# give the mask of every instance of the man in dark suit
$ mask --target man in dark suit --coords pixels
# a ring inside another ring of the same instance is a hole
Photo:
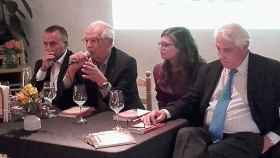
[[[71,64],[68,69],[66,75],[64,79],[64,85],[66,90],[69,87],[73,87],[73,84],[79,84],[82,80],[85,85],[88,98],[85,104],[89,106],[94,106],[98,112],[110,109],[108,105],[109,99],[109,92],[114,89],[118,90],[122,90],[124,97],[124,103],[125,105],[124,110],[134,108],[142,108],[143,106],[140,100],[136,83],[137,73],[137,67],[135,59],[124,52],[120,50],[113,46],[114,42],[114,33],[112,27],[106,23],[102,21],[98,21],[90,24],[86,29],[84,36],[83,41],[87,50],[86,52],[78,52],[73,54],[70,58]]]
[[[66,31],[64,27],[57,25],[53,25],[46,28],[43,34],[43,54],[42,58],[36,62],[34,70],[34,74],[31,81],[32,84],[37,87],[38,91],[40,91],[43,89],[44,83],[49,82],[49,86],[53,87],[56,92],[55,97],[51,103],[62,110],[66,109],[74,105],[77,105],[73,102],[72,95],[73,91],[72,87],[67,90],[62,92],[62,81],[68,67],[69,59],[70,55],[72,55],[71,51],[67,49],[68,41],[68,36]]]
[[[249,34],[239,24],[228,24],[216,30],[215,34],[219,60],[210,63],[201,69],[197,80],[190,93],[186,94],[182,99],[170,104],[168,108],[158,111],[154,111],[142,119],[147,124],[160,122],[169,118],[186,117],[193,126],[184,128],[178,132],[173,157],[176,158],[237,158],[257,158],[261,156],[274,158],[279,157],[280,123],[279,115],[280,93],[280,63],[276,61],[250,52],[248,48],[249,44]],[[222,107],[225,111],[218,111]],[[222,127],[218,131],[216,127]],[[216,124],[221,121],[220,126]],[[231,80],[230,84],[226,83]]]

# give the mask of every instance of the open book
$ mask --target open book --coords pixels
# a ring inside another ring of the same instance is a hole
[[[85,117],[90,115],[91,114],[95,111],[95,108],[86,106],[83,106],[83,107],[81,110],[79,106],[75,106],[73,107],[72,107],[68,109],[64,110],[58,114],[59,116],[64,117],[76,118],[81,116]]]
[[[123,132],[121,132],[114,130],[110,130],[112,131],[104,131],[96,133],[91,133],[84,137],[83,140],[87,143],[95,147],[96,148],[102,148],[115,146],[131,144],[137,143],[136,142],[134,138],[131,134]]]
[[[149,110],[139,109],[132,109],[125,111],[118,114],[118,117],[120,121],[133,121],[149,113],[150,112]],[[115,114],[114,119],[114,120],[118,119],[115,117],[117,117]]]

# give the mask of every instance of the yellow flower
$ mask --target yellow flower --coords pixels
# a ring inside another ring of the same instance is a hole
[[[17,100],[23,105],[27,104],[29,101],[28,95],[27,97],[24,93],[20,92],[16,94]]]
[[[28,105],[29,102],[34,102],[38,101],[38,99],[39,97],[37,88],[32,86],[32,84],[28,84],[26,85],[21,89],[19,93],[16,94],[17,98],[17,99],[21,105]]]

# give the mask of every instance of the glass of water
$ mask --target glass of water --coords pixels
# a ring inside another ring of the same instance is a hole
[[[110,91],[109,105],[111,109],[115,112],[116,116],[116,127],[113,129],[120,131],[122,129],[119,125],[119,120],[118,115],[120,111],[124,108],[124,101],[123,94],[121,90],[114,90]]]
[[[86,91],[85,86],[84,84],[78,84],[80,85],[75,85],[73,91],[73,100],[77,105],[78,103],[79,109],[80,107],[80,111],[81,115],[80,113],[79,118],[77,121],[77,123],[83,124],[87,122],[87,120],[82,116],[83,106],[84,104],[87,100],[87,95]]]

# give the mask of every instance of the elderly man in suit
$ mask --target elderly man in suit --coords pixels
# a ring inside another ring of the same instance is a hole
[[[240,158],[257,158],[261,156],[274,157],[279,157],[280,123],[279,115],[280,93],[280,62],[253,53],[248,49],[249,43],[249,35],[247,31],[238,24],[228,24],[216,30],[215,34],[216,44],[219,60],[210,63],[201,69],[198,78],[191,91],[180,100],[172,103],[167,108],[152,112],[142,119],[147,124],[160,122],[169,118],[176,118],[182,116],[186,117],[193,126],[184,128],[178,132],[173,157],[178,158]]]
[[[77,104],[74,103],[72,98],[73,90],[72,88],[62,92],[62,81],[68,67],[69,62],[69,58],[72,53],[68,48],[67,50],[68,42],[68,37],[67,32],[64,27],[57,25],[52,25],[45,29],[42,39],[43,39],[43,53],[42,59],[38,60],[35,65],[34,72],[31,82],[40,91],[43,89],[44,83],[49,82],[49,85],[54,88],[56,92],[55,97],[52,101],[52,104],[55,105],[62,110],[70,107]]]
[[[109,100],[109,92],[113,89],[122,90],[124,97],[124,102],[125,106],[124,109],[139,108],[143,107],[139,97],[136,81],[137,75],[137,69],[136,60],[118,48],[114,47],[114,32],[112,27],[108,24],[102,21],[97,21],[91,23],[85,30],[83,41],[87,51],[74,53],[70,58],[71,64],[68,69],[64,81],[65,90],[66,89],[73,86],[73,84],[78,84],[84,82],[86,91],[88,96],[87,102],[84,104],[86,105],[95,107],[98,112],[110,109],[109,108],[108,104]]]

